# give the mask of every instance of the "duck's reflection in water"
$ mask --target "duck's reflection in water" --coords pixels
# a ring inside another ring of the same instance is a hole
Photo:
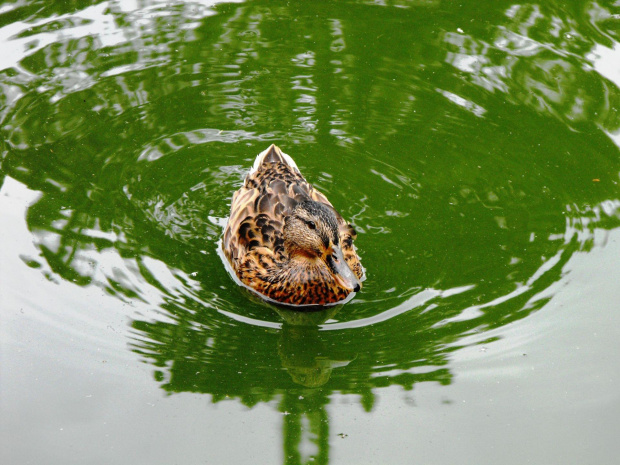
[[[276,310],[284,320],[278,343],[278,354],[282,363],[282,367],[286,370],[296,384],[311,388],[320,387],[329,381],[333,369],[345,366],[355,359],[355,355],[326,345],[320,336],[319,325],[333,317],[343,306],[337,306],[312,312],[301,312],[280,308]]]
[[[321,337],[319,325],[336,315],[343,305],[310,312],[302,312],[281,308],[275,309],[284,321],[278,343],[278,353],[283,367],[295,383],[306,388],[284,391],[279,408],[283,415],[283,432],[284,464],[314,463],[327,464],[329,460],[329,417],[325,407],[329,402],[329,390],[321,389],[329,380],[333,370],[347,365],[356,358],[356,354],[326,344]]]

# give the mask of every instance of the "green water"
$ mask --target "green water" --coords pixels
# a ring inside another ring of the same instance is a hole
[[[529,2],[419,0],[326,2],[26,1],[0,3],[0,352],[1,462],[8,464],[171,464],[303,463],[338,464],[551,464],[616,463],[620,409],[618,330],[620,323],[620,3],[611,1]],[[368,276],[362,291],[348,304],[317,313],[295,313],[267,304],[233,283],[216,252],[231,198],[257,154],[273,143],[278,144],[358,231],[357,247]]]

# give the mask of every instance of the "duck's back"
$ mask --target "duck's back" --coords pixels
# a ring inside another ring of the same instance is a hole
[[[273,145],[258,155],[252,168],[245,178],[244,185],[234,194],[231,205],[231,214],[223,236],[223,249],[234,267],[236,261],[249,251],[261,247],[269,250],[279,259],[284,252],[282,231],[284,224],[284,218],[289,215],[299,201],[308,198],[313,198],[314,190],[301,174],[291,157],[281,152],[279,148]]]

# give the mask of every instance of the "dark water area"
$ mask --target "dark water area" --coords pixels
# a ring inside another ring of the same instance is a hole
[[[0,5],[0,369],[1,463],[160,463],[483,464],[614,463],[620,451],[616,438],[620,409],[618,332],[620,312],[620,3],[611,1],[529,2],[424,0],[324,2],[135,1],[8,1]],[[270,305],[233,283],[217,251],[233,195],[257,155],[274,142],[294,158],[301,171],[358,230],[356,244],[368,277],[361,292],[350,302],[318,312],[297,312]]]

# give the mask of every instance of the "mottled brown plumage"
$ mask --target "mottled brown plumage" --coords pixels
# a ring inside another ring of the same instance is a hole
[[[333,207],[325,196],[312,187],[302,176],[293,160],[273,144],[266,150],[259,154],[243,185],[232,197],[231,214],[224,232],[222,248],[233,270],[242,283],[264,296],[279,302],[292,305],[322,305],[339,302],[360,289],[365,274],[353,245],[356,234],[354,230]]]

